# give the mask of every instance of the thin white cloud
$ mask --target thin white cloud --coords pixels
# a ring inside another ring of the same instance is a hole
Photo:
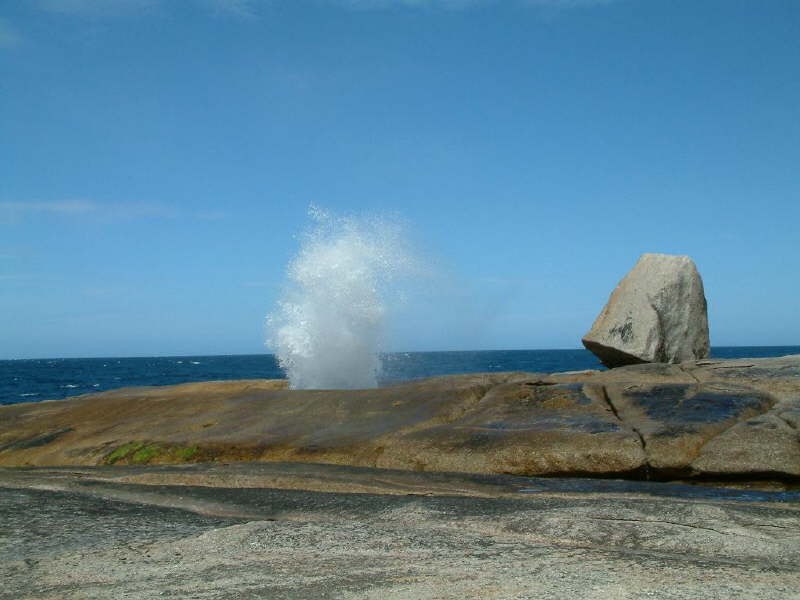
[[[474,6],[494,3],[499,0],[328,0],[335,4],[347,8],[361,10],[377,10],[398,7],[412,9],[441,9],[454,10],[466,8]]]
[[[12,274],[10,275],[4,274],[0,274],[0,282],[15,281],[26,281],[32,279],[32,277],[28,275],[16,275]]]
[[[29,274],[17,273],[0,273],[0,294],[7,294],[12,295],[20,293],[22,291],[29,290],[35,287],[41,281]]]
[[[622,0],[522,0],[527,4],[545,8],[564,9],[594,6],[606,5],[621,1]]]
[[[610,4],[621,0],[327,0],[327,1],[346,8],[362,10],[371,10],[401,7],[411,9],[439,9],[452,10],[465,9],[478,6],[497,5],[508,3],[545,9],[554,9],[558,10],[590,6]]]
[[[13,215],[40,214],[83,214],[94,211],[97,206],[90,202],[77,200],[73,201],[47,202],[0,202],[0,214]]]
[[[118,17],[142,15],[153,12],[162,8],[168,8],[170,4],[191,3],[202,8],[215,15],[222,16],[231,16],[248,19],[256,16],[258,8],[263,5],[270,4],[272,0],[183,0],[171,2],[170,0],[32,0],[39,9],[52,13],[57,13],[67,15],[91,17]]]
[[[50,216],[66,218],[80,218],[104,221],[114,221],[153,217],[169,218],[178,216],[177,211],[167,205],[139,203],[102,203],[80,200],[70,200],[68,201],[42,202],[0,202],[0,223],[11,224],[24,220]]]
[[[39,202],[0,202],[0,224],[14,224],[21,221],[47,217],[72,218],[80,218],[97,222],[111,222],[152,218],[159,219],[169,219],[182,218],[206,221],[225,219],[228,213],[218,210],[198,210],[186,211],[166,204],[152,203],[104,203],[81,200],[71,200],[69,201]]]
[[[259,6],[271,3],[269,0],[198,0],[199,3],[212,13],[218,16],[231,16],[244,19],[251,19],[257,16]]]
[[[21,41],[21,37],[17,31],[13,28],[7,20],[0,18],[0,48],[10,48],[18,45]]]
[[[228,215],[226,212],[218,210],[200,210],[193,214],[194,217],[200,220],[207,221],[218,221],[226,218]]]
[[[361,10],[377,10],[394,8],[458,10],[476,6],[506,3],[513,3],[546,9],[565,9],[610,4],[621,0],[317,0],[321,3],[328,3],[348,9]],[[105,17],[142,14],[157,8],[167,8],[171,0],[32,0],[41,9],[50,12],[80,16]],[[216,16],[230,16],[245,19],[256,18],[262,8],[293,0],[181,0],[186,2],[190,2]]]
[[[164,4],[164,0],[35,0],[36,5],[41,9],[49,12],[70,15],[100,17],[127,16],[145,12]]]

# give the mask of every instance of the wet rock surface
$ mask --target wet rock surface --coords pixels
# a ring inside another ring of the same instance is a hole
[[[637,385],[611,384],[604,389],[609,402],[622,422],[630,424],[640,437],[645,454],[649,473],[663,479],[680,475],[691,476],[701,474],[702,463],[693,463],[706,449],[706,444],[739,423],[765,413],[774,406],[775,400],[767,394],[745,386],[684,384]],[[746,473],[745,464],[740,464],[737,473]]]
[[[225,465],[0,469],[0,598],[284,598],[505,598],[796,598],[800,582],[800,494],[693,487],[649,482],[533,478],[445,473],[418,473],[325,465],[240,463]],[[367,493],[342,493],[347,487]],[[195,485],[179,485],[190,476]]]
[[[0,407],[0,465],[12,466],[157,464],[232,461],[323,463],[389,469],[539,476],[584,476],[663,480],[732,481],[792,485],[800,482],[800,355],[772,359],[702,360],[679,364],[642,364],[612,370],[552,374],[508,373],[449,376],[371,390],[327,391],[289,391],[281,381],[208,382],[157,388],[133,388],[57,401]]]
[[[798,599],[800,576],[800,356],[771,359],[645,364],[606,371],[552,374],[504,373],[435,378],[376,390],[293,392],[277,381],[220,382],[122,390],[67,400],[0,407],[0,476],[0,599],[171,598],[231,599],[248,598],[502,599],[649,598]],[[661,483],[658,478],[734,487]]]

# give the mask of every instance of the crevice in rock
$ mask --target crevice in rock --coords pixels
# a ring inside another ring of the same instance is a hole
[[[643,435],[637,427],[629,426],[632,431],[637,435],[644,455],[643,475],[645,480],[651,480],[651,466],[649,462],[647,451],[647,445]],[[619,422],[625,424],[618,411],[611,399],[606,386],[602,386],[602,395],[605,402]]]
[[[623,422],[623,421],[618,412],[616,408],[611,400],[607,390],[606,386],[602,386],[602,390],[603,398],[606,403],[618,421]]]
[[[787,425],[793,430],[797,430],[798,428],[795,424],[783,417],[782,414],[776,414],[775,416]]]
[[[644,465],[644,476],[645,480],[650,480],[652,475],[651,471],[652,471],[647,451],[647,445],[643,435],[636,427],[630,427],[637,435],[640,441],[645,458]]]
[[[663,524],[689,528],[713,532],[722,535],[742,535],[740,534],[733,534],[726,532],[717,530],[712,528],[671,521],[661,520],[635,519],[630,519],[607,517],[588,517],[592,520],[600,521],[623,522],[654,524]],[[750,536],[742,536],[745,537],[752,537]]]
[[[549,473],[522,473],[514,471],[504,471],[500,474],[507,476],[513,476],[532,477],[540,479],[562,479],[567,478],[600,480],[609,479],[614,480],[643,481],[649,479],[646,472],[647,468],[646,465],[626,470],[595,471],[575,469]],[[670,481],[666,478],[653,481]]]
[[[711,435],[700,443],[694,450],[693,455],[687,464],[687,468],[702,455],[703,449],[710,443],[726,433],[747,419],[736,419],[731,423],[724,427],[719,431]],[[753,417],[747,417],[748,419]]]
[[[767,395],[772,402],[771,406],[762,412],[752,415],[745,416],[737,415],[732,422],[725,426],[720,430],[713,434],[702,442],[696,449],[693,457],[690,463],[698,459],[702,454],[703,449],[711,442],[726,434],[728,432],[735,427],[750,419],[769,414],[775,405],[775,398],[768,394]],[[776,415],[780,419],[780,415]]]
[[[679,364],[678,363],[678,368],[689,376],[695,380],[698,385],[702,385],[702,383],[698,377],[692,372],[683,366]]]
[[[680,476],[662,479],[662,481],[685,483],[694,485],[701,484],[717,487],[726,487],[726,484],[734,484],[745,485],[744,489],[771,489],[772,484],[779,484],[789,486],[786,491],[795,490],[800,482],[800,476],[784,472],[774,471],[752,471],[739,473],[718,473],[712,472],[694,473],[684,477]]]

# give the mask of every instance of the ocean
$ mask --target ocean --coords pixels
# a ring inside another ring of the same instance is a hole
[[[272,354],[252,355],[115,358],[0,360],[0,405],[55,399],[131,386],[157,386],[202,381],[259,378],[273,379],[285,377]],[[479,372],[523,371],[530,372],[556,372],[603,368],[588,350],[538,350],[419,352],[383,354],[383,372],[379,379],[382,384],[440,375]],[[711,352],[712,358],[750,358],[800,354],[800,346],[770,346],[766,347],[714,347]]]

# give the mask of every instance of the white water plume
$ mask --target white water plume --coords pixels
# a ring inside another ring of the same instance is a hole
[[[274,350],[292,389],[352,389],[376,387],[381,365],[379,353],[383,350],[388,299],[399,299],[395,285],[411,268],[412,262],[400,227],[382,219],[336,218],[312,206],[309,212],[316,225],[302,237],[300,250],[288,267],[288,284],[274,312],[267,316],[268,343]]]

